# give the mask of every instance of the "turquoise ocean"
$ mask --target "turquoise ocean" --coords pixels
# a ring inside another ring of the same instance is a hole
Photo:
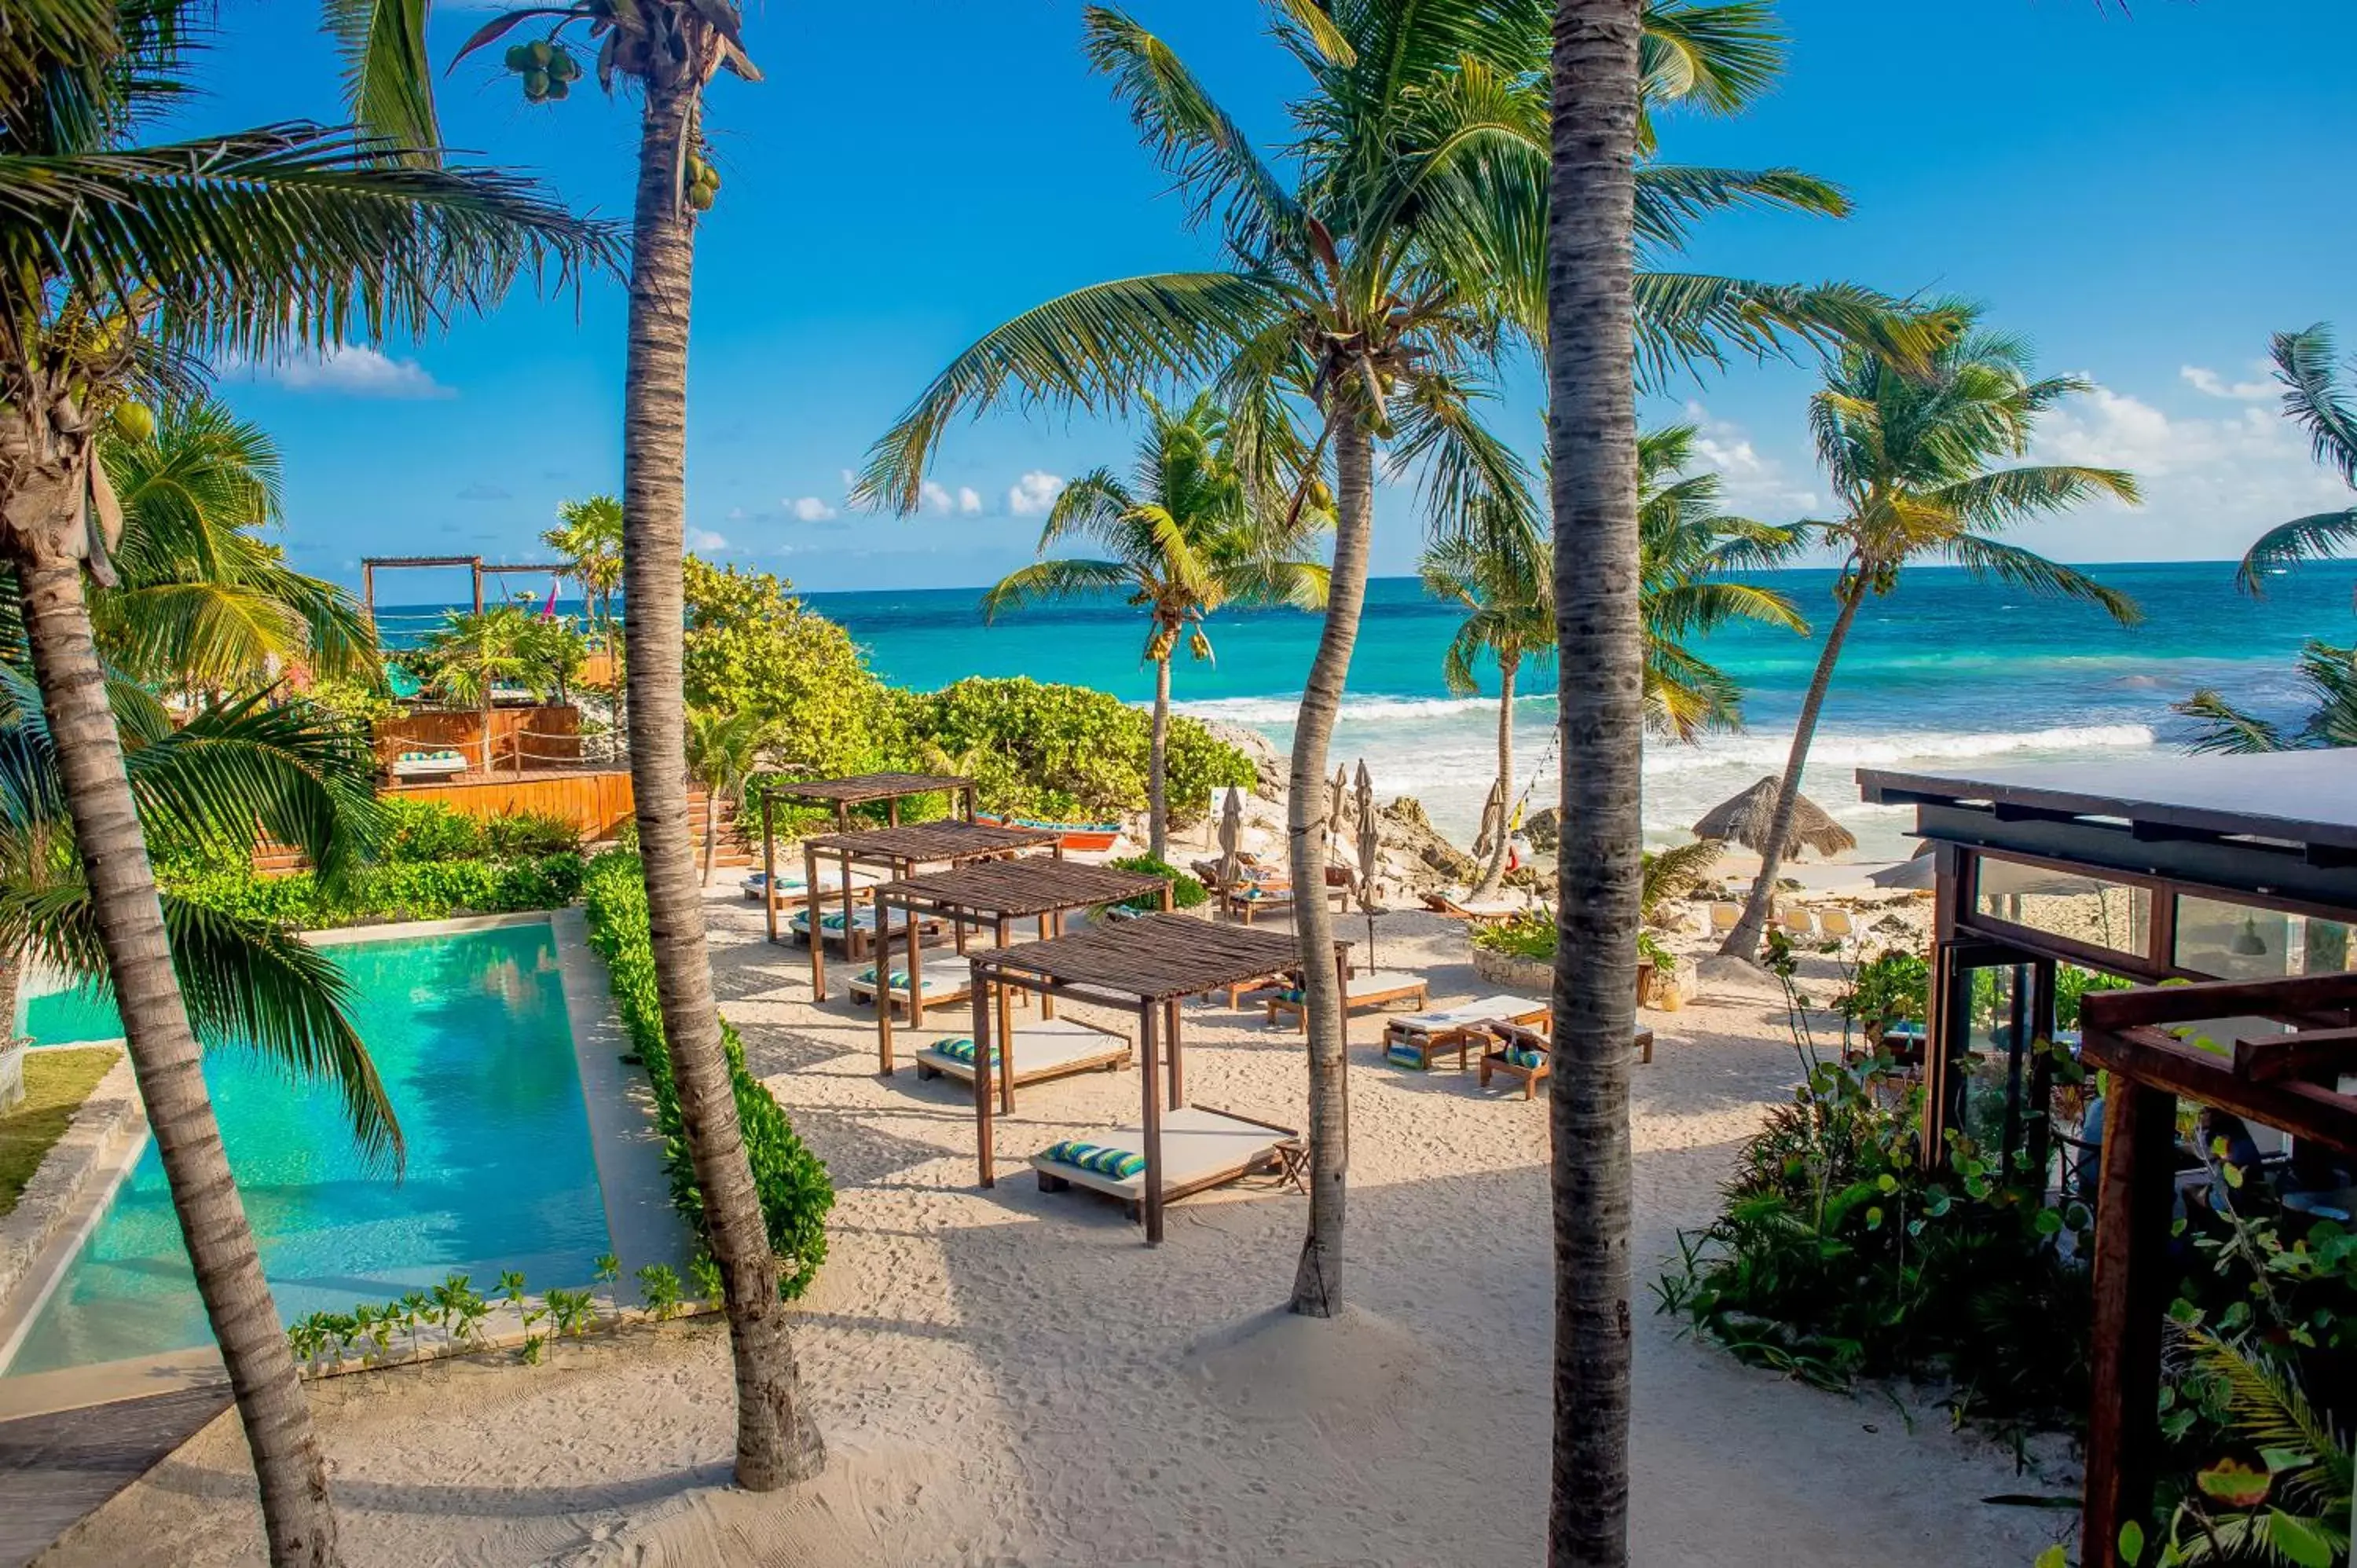
[[[2175,563],[2094,567],[2100,579],[2135,596],[2146,613],[2141,626],[2122,628],[2093,607],[2055,604],[1946,568],[1911,568],[1895,593],[1866,606],[1839,668],[1810,761],[1806,791],[1859,834],[1859,859],[1904,855],[1908,813],[1860,804],[1852,773],[1858,766],[1903,763],[1952,768],[2078,757],[2123,760],[2181,745],[2186,727],[2169,704],[2205,684],[2271,715],[2300,711],[2291,663],[2305,638],[2352,641],[2352,565],[2325,563],[2271,579],[2262,600],[2237,593],[2231,563]],[[1469,840],[1494,767],[1495,697],[1452,696],[1441,678],[1442,653],[1458,618],[1411,578],[1373,581],[1333,753],[1339,761],[1366,760],[1380,796],[1415,795],[1445,832]],[[1142,703],[1152,693],[1136,614],[1115,600],[1036,610],[986,627],[975,608],[978,589],[810,594],[810,606],[846,624],[887,681],[928,689],[970,675],[1017,675],[1090,685]],[[1690,746],[1656,741],[1647,750],[1645,818],[1652,842],[1675,842],[1707,808],[1781,767],[1819,643],[1790,633],[1741,625],[1704,639],[1702,650],[1746,685],[1745,728]],[[1175,697],[1181,711],[1252,726],[1285,746],[1319,623],[1295,611],[1224,611],[1210,624],[1215,659],[1175,667]],[[1552,800],[1555,675],[1525,671],[1516,718],[1518,764],[1532,809]],[[1820,627],[1831,619],[1833,572],[1763,574]]]

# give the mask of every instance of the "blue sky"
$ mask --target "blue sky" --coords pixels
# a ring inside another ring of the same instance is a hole
[[[2081,0],[1785,0],[1792,66],[1777,95],[1741,120],[1673,122],[1663,149],[1679,161],[1795,166],[1844,184],[1858,209],[1846,222],[1765,216],[1715,220],[1691,252],[1696,269],[1970,295],[2037,344],[2042,369],[2085,372],[2100,389],[2049,424],[2041,454],[2136,470],[2149,498],[2142,510],[2094,510],[2022,532],[2022,542],[2078,561],[2230,557],[2272,521],[2347,500],[2278,418],[2261,363],[2269,332],[2341,316],[2357,335],[2345,267],[2357,220],[2339,199],[2357,106],[2319,65],[2357,53],[2357,6],[2341,0],[2136,0],[2132,15]],[[976,585],[1028,558],[1044,500],[1060,477],[1129,456],[1122,428],[1010,413],[954,431],[942,450],[931,511],[909,522],[852,513],[844,474],[951,354],[1005,317],[1060,290],[1113,276],[1201,263],[1209,253],[1077,49],[1079,0],[880,0],[857,7],[755,0],[748,38],[769,80],[716,87],[707,117],[727,186],[701,234],[690,417],[690,521],[705,553],[783,573],[808,589]],[[621,291],[600,279],[576,299],[515,295],[494,315],[422,343],[393,343],[235,377],[225,393],[276,436],[286,462],[287,547],[302,567],[354,583],[363,553],[452,553],[526,560],[559,499],[618,487]],[[448,142],[539,174],[576,206],[626,219],[637,115],[592,91],[533,109],[492,60],[462,64],[440,84]],[[1651,402],[1648,419],[1695,418],[1735,500],[1756,516],[1790,519],[1823,504],[1801,430],[1808,369],[1743,364]],[[335,115],[334,68],[302,5],[232,4],[190,127]],[[1275,135],[1292,69],[1260,33],[1257,0],[1135,0],[1135,14],[1166,35],[1249,126]],[[1409,490],[1382,497],[1375,569],[1412,570],[1419,523]],[[438,63],[488,13],[446,5],[433,29]],[[1535,446],[1537,409],[1523,376],[1497,417]],[[419,598],[457,588],[419,578]]]

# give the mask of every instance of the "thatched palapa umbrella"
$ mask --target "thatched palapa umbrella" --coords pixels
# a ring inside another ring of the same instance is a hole
[[[1372,777],[1362,758],[1359,764],[1356,779],[1358,882],[1355,894],[1368,922],[1368,968],[1375,969],[1375,917],[1382,908],[1377,879],[1381,862],[1380,823],[1375,811]]]
[[[1714,809],[1694,825],[1693,831],[1699,839],[1736,843],[1763,854],[1773,820],[1781,781],[1771,775]],[[1796,858],[1805,847],[1826,856],[1856,848],[1856,836],[1804,795],[1797,800],[1790,836],[1781,852],[1785,858]]]

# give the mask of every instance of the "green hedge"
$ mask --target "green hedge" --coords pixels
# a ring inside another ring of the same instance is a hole
[[[310,871],[264,879],[242,868],[159,873],[165,889],[195,903],[230,914],[307,930],[365,923],[446,918],[461,915],[501,914],[563,908],[579,899],[586,866],[583,856],[574,852],[506,863],[478,859],[414,861],[369,866],[350,875],[340,888],[324,889]]]
[[[661,1016],[648,912],[638,857],[622,851],[608,851],[589,863],[584,897],[592,945],[607,963],[619,1015],[651,1081],[673,1203],[702,1235],[703,1201],[684,1137],[672,1063]],[[805,1292],[825,1255],[824,1219],[835,1197],[824,1164],[802,1142],[770,1092],[745,1069],[742,1040],[724,1019],[721,1026],[742,1133],[770,1242],[780,1261],[781,1295],[792,1300]]]

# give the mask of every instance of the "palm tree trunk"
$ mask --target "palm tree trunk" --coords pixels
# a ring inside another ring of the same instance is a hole
[[[701,884],[706,888],[710,886],[716,852],[716,826],[717,800],[708,791],[705,801],[701,866]]]
[[[493,722],[493,692],[490,676],[487,672],[484,677],[483,693],[479,717],[484,773],[487,780],[494,776],[495,757],[492,729]]]
[[[1512,722],[1519,660],[1502,656],[1500,660],[1501,682],[1497,740],[1499,794],[1501,811],[1496,839],[1491,846],[1489,861],[1480,883],[1471,897],[1477,900],[1495,897],[1501,886],[1511,845],[1512,793],[1513,781]]]
[[[1722,943],[1720,953],[1754,961],[1781,873],[1783,847],[1791,835],[1809,751],[1834,671],[1865,593],[1865,578],[1855,571],[1842,595],[1841,607],[1828,634],[1801,709],[1771,822],[1769,842],[1761,852],[1761,866],[1738,924]]]
[[[188,1022],[83,599],[81,565],[54,542],[81,533],[78,508],[57,508],[38,532],[11,527],[30,648],[135,1077],[209,1321],[228,1370],[255,1469],[272,1563],[317,1568],[340,1561],[326,1471],[295,1363],[242,1205],[200,1070],[199,1047]],[[22,492],[9,507],[13,525],[21,515]]]
[[[823,1444],[803,1408],[779,1276],[744,1145],[719,1028],[706,951],[703,901],[689,831],[683,693],[683,454],[694,233],[675,181],[694,89],[662,72],[646,83],[635,206],[625,387],[625,627],[630,757],[662,1016],[676,1069],[681,1110],[713,1254],[721,1273],[735,1360],[738,1421],[735,1478],[749,1490],[768,1490],[815,1475],[824,1465]]]
[[[28,1032],[18,1028],[18,1015],[26,952],[13,944],[0,944],[0,1050]]]
[[[1555,1292],[1554,1421],[1548,1548],[1550,1568],[1625,1568],[1627,1551],[1631,1339],[1629,1085],[1641,912],[1641,766],[1644,718],[1633,345],[1633,168],[1640,97],[1641,0],[1558,0],[1553,53],[1553,161],[1548,241],[1549,381],[1560,709],[1564,726],[1550,1124]]]
[[[1297,714],[1288,784],[1287,830],[1296,926],[1303,968],[1308,1043],[1310,1165],[1308,1220],[1288,1306],[1294,1314],[1326,1317],[1341,1305],[1349,1139],[1346,1013],[1333,955],[1333,923],[1325,895],[1327,759],[1361,618],[1372,525],[1372,448],[1371,437],[1346,402],[1328,413],[1337,470],[1337,530],[1328,606],[1319,641]]]
[[[1156,661],[1156,688],[1151,720],[1148,789],[1148,818],[1149,854],[1157,861],[1168,862],[1168,799],[1167,757],[1168,716],[1171,685],[1171,660],[1167,653]]]

